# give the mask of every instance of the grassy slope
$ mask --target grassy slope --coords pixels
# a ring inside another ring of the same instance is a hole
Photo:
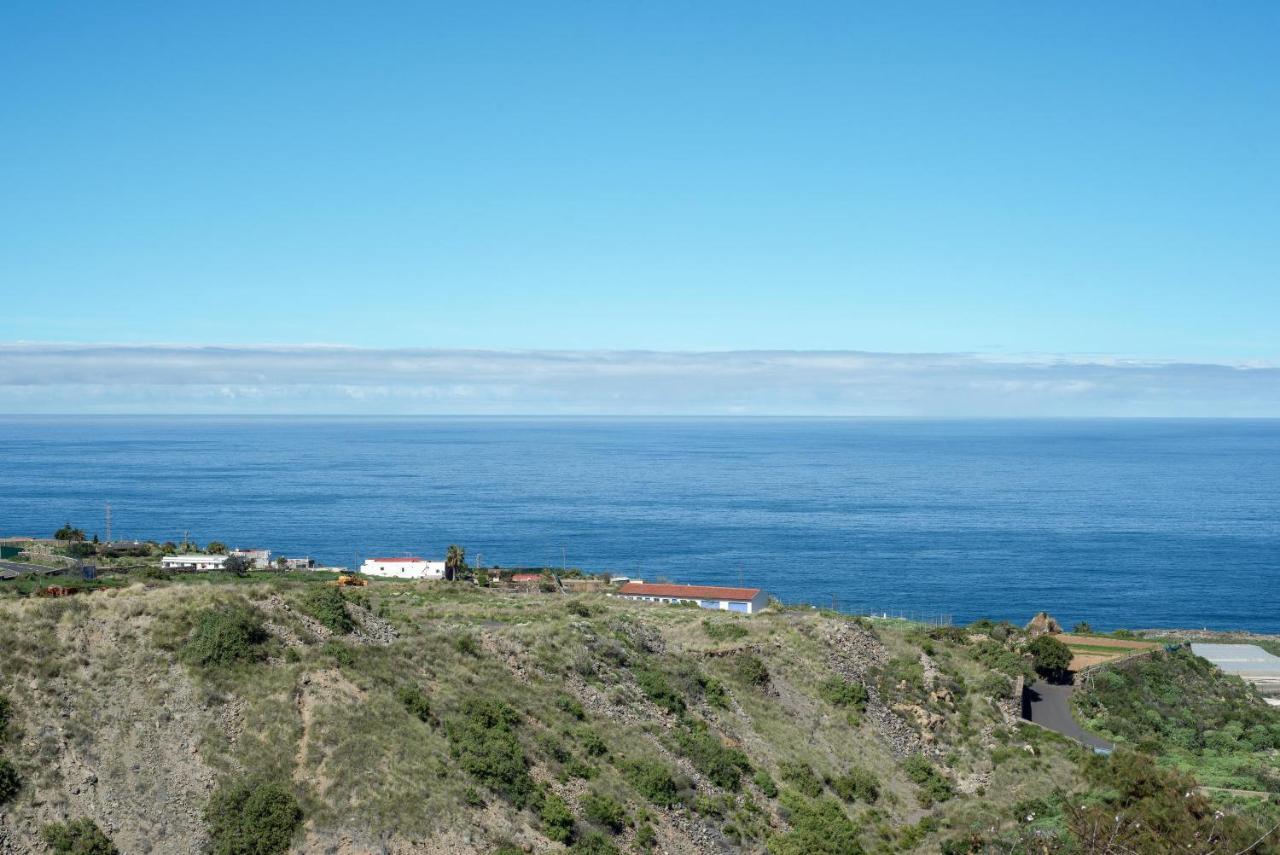
[[[834,779],[856,768],[872,773],[882,792],[875,804],[841,803],[868,852],[937,851],[942,842],[981,829],[1016,827],[1015,816],[1084,786],[1081,751],[1048,733],[1006,723],[991,699],[1006,683],[980,664],[962,632],[927,639],[924,629],[894,621],[873,627],[887,666],[867,677],[961,795],[929,805],[875,718],[822,700],[819,685],[833,676],[829,635],[848,619],[814,612],[785,612],[749,618],[715,615],[747,629],[745,638],[712,641],[699,610],[641,606],[603,598],[504,594],[458,585],[377,583],[354,596],[399,633],[391,644],[361,643],[361,636],[329,641],[298,609],[315,580],[266,575],[249,580],[139,585],[61,600],[0,600],[0,649],[6,650],[0,684],[17,711],[9,751],[28,783],[4,813],[19,844],[27,843],[42,821],[93,815],[125,851],[199,850],[208,843],[200,815],[211,788],[225,780],[262,777],[291,782],[308,817],[296,850],[487,851],[506,841],[555,850],[534,810],[516,810],[462,769],[445,724],[458,719],[468,697],[501,699],[520,715],[515,732],[534,779],[567,802],[585,834],[584,796],[610,795],[624,805],[628,821],[613,840],[624,851],[636,847],[639,828],[651,827],[661,848],[675,852],[779,848],[804,811],[784,780],[788,765],[807,764],[820,779]],[[268,609],[273,635],[263,646],[264,661],[211,670],[181,665],[179,655],[202,613],[233,601]],[[652,701],[636,676],[659,673],[692,719],[706,722],[716,743],[740,749],[784,791],[775,799],[744,775],[738,790],[715,785],[681,753],[678,718]],[[657,760],[671,770],[681,801],[674,809],[653,805],[625,772],[630,760]],[[405,686],[419,686],[431,704],[428,722],[411,715],[397,695]],[[749,682],[740,664],[746,651],[762,660],[769,676],[764,686]],[[725,709],[707,703],[711,679],[728,690]],[[594,757],[585,749],[595,734],[609,751]],[[918,667],[924,649],[934,677]],[[269,605],[282,596],[289,610]]]

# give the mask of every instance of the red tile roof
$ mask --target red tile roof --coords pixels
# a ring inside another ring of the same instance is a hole
[[[750,600],[761,594],[761,589],[669,584],[659,584],[630,582],[621,587],[617,593],[621,595],[698,599]]]

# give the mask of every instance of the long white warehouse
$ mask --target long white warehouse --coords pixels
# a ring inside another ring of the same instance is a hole
[[[359,571],[365,575],[412,579],[443,579],[445,575],[445,561],[431,561],[417,557],[379,558],[365,559]]]

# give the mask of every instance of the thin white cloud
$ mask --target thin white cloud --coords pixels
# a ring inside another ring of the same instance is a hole
[[[711,352],[591,351],[478,351],[297,346],[220,347],[0,344],[0,388],[10,413],[189,413],[778,415],[893,416],[1223,416],[1280,417],[1280,367],[1268,364],[1225,364],[1096,356],[933,354],[771,351]]]

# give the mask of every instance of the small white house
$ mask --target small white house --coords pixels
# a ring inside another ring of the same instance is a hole
[[[217,554],[179,554],[163,556],[161,560],[161,569],[172,570],[201,571],[222,569],[229,556]]]
[[[258,569],[265,569],[270,567],[271,557],[271,552],[269,549],[247,548],[238,548],[230,550],[230,554],[242,557],[248,560],[251,566]]]
[[[291,571],[306,570],[312,570],[316,568],[316,563],[314,559],[309,557],[299,558],[284,558],[284,568]]]
[[[361,573],[366,575],[413,579],[443,579],[445,575],[445,561],[431,561],[417,557],[399,557],[397,558],[371,558],[364,561],[360,569]]]
[[[692,603],[706,609],[729,611],[746,614],[755,614],[768,606],[768,594],[761,589],[650,583],[632,581],[622,586],[614,595],[628,599],[669,604],[680,603]]]

